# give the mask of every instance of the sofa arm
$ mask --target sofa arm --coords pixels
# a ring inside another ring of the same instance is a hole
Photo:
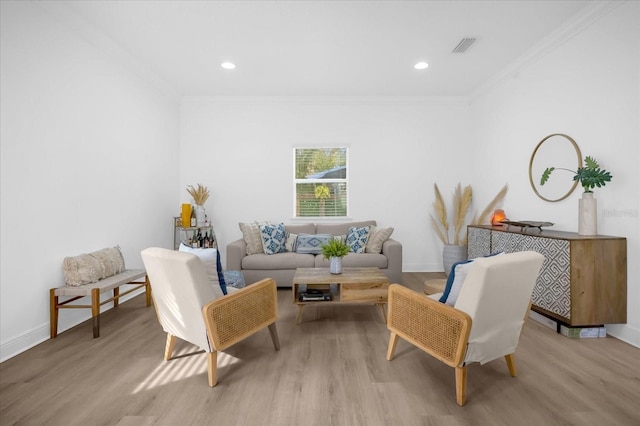
[[[241,263],[242,265],[242,260],[246,255],[246,244],[243,239],[239,239],[228,244],[226,248],[226,270],[242,270]]]
[[[402,244],[398,241],[390,238],[385,241],[382,246],[382,254],[386,256],[388,261],[387,270],[387,275],[392,283],[402,283]]]

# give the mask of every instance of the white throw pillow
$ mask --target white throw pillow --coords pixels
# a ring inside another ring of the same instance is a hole
[[[268,222],[255,222],[251,223],[239,223],[239,227],[243,235],[243,238],[246,244],[246,249],[247,255],[262,253],[264,253],[261,234],[260,229],[260,225],[266,225],[271,224]]]
[[[390,227],[386,228],[376,228],[372,226],[370,231],[370,235],[366,245],[365,252],[379,254],[382,250],[382,246],[385,241],[390,238],[391,235],[395,228]]]
[[[222,270],[219,251],[216,249],[210,248],[206,249],[202,248],[191,248],[181,243],[178,251],[194,254],[199,257],[204,264],[207,276],[216,294],[216,298],[227,294],[226,283],[224,279],[224,275]]]

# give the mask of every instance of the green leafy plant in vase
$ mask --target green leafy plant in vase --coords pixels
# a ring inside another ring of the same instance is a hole
[[[321,253],[323,254],[324,258],[330,260],[330,265],[329,269],[332,274],[340,274],[342,271],[342,258],[347,255],[350,251],[350,247],[345,243],[339,239],[332,239],[327,243],[321,246]]]
[[[583,196],[579,201],[579,219],[578,234],[583,235],[597,235],[597,200],[594,198],[592,190],[596,187],[600,188],[605,186],[607,182],[611,182],[612,176],[608,171],[601,169],[598,163],[593,157],[587,156],[584,160],[584,167],[580,167],[575,171],[570,169],[550,167],[545,169],[540,180],[540,184],[543,185],[548,181],[552,172],[557,169],[567,171],[574,174],[573,181],[578,181],[584,190]]]
[[[549,180],[551,173],[555,170],[564,170],[574,174],[573,181],[578,181],[583,188],[585,193],[592,193],[595,187],[604,187],[606,183],[611,181],[612,176],[608,171],[601,169],[597,161],[593,157],[587,156],[584,160],[584,167],[579,167],[576,171],[564,168],[549,167],[545,169],[540,180],[540,184],[543,185]]]

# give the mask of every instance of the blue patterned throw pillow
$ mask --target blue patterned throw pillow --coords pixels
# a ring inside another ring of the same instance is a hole
[[[334,237],[329,234],[298,234],[297,241],[296,252],[304,254],[320,254],[322,245],[327,243]]]
[[[364,227],[349,227],[345,243],[350,246],[350,251],[354,253],[364,253],[368,239],[369,235],[369,225]]]
[[[260,225],[260,229],[264,253],[268,255],[280,253],[285,251],[286,236],[285,227],[283,223],[275,225]]]

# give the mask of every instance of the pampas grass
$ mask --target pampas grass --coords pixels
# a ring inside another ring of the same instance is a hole
[[[503,187],[489,203],[485,208],[478,217],[477,213],[473,218],[470,224],[473,225],[487,224],[490,223],[491,217],[492,214],[495,210],[502,202],[506,196],[508,189],[508,184],[505,184]],[[467,244],[467,240],[466,235],[462,242],[463,246]]]
[[[444,244],[449,244],[449,234],[448,236],[449,226],[447,216],[446,206],[443,199],[438,187],[434,182],[435,200],[433,204],[434,209],[436,213],[437,220],[431,215],[430,215],[433,228],[435,230],[436,234],[443,243]]]
[[[460,245],[462,239],[466,239],[466,231],[464,236],[461,240],[460,232],[463,227],[472,199],[472,190],[470,185],[467,185],[463,191],[459,182],[455,189],[453,202],[454,210],[454,245]]]
[[[187,192],[193,197],[195,204],[202,207],[207,200],[209,196],[209,192],[208,188],[198,183],[196,189],[191,185],[187,186]]]
[[[459,182],[453,194],[453,244],[458,245],[467,245],[467,237],[465,227],[466,218],[472,203],[473,193],[470,184],[463,188]],[[430,215],[432,226],[437,236],[443,244],[451,244],[451,240],[449,237],[449,226],[447,209],[437,184],[434,183],[435,200],[433,204],[436,216]],[[508,183],[504,186],[479,215],[476,213],[470,223],[474,225],[488,223],[493,212],[504,199],[508,191]]]

